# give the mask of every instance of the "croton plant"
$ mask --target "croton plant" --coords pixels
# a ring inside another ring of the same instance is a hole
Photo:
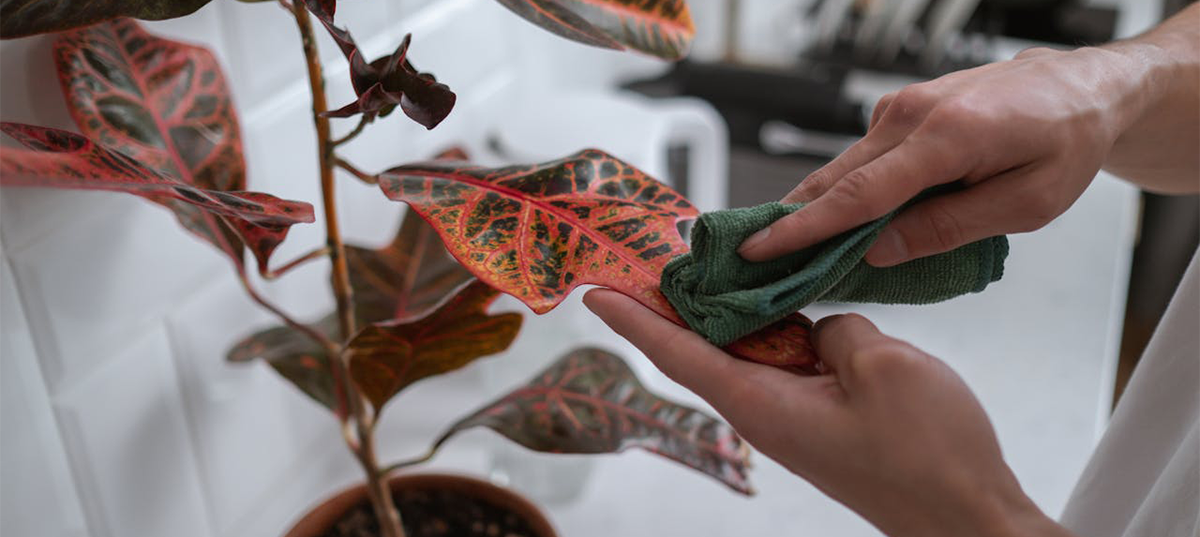
[[[209,0],[1,0],[0,23],[3,39],[60,31],[52,49],[64,96],[80,133],[5,121],[2,131],[24,147],[0,151],[0,179],[4,185],[117,191],[137,195],[172,211],[185,229],[225,254],[249,296],[280,319],[282,325],[248,336],[227,354],[231,362],[262,360],[335,416],[347,446],[364,470],[371,503],[385,537],[405,534],[386,482],[390,473],[423,462],[457,431],[483,426],[533,450],[562,453],[611,453],[637,446],[710,475],[736,491],[749,494],[745,444],[728,425],[695,410],[647,392],[621,359],[597,348],[571,351],[525,385],[452,424],[424,458],[389,464],[377,460],[372,434],[387,403],[416,381],[453,371],[507,348],[521,329],[521,314],[487,312],[500,293],[512,294],[539,315],[553,309],[577,286],[598,284],[627,294],[670,320],[683,322],[658,290],[660,272],[671,258],[687,250],[678,225],[698,213],[680,194],[612,155],[592,148],[543,164],[487,168],[471,164],[465,152],[452,149],[428,161],[401,165],[379,173],[363,172],[338,151],[372,123],[399,108],[410,119],[432,130],[451,112],[457,98],[449,87],[414,66],[409,54],[412,35],[404,35],[394,53],[368,62],[348,31],[335,25],[336,0],[277,0],[297,25],[311,90],[327,240],[304,255],[274,268],[269,259],[293,225],[315,222],[312,204],[246,190],[246,168],[237,114],[217,59],[206,49],[150,34],[129,17],[155,20],[188,15]],[[594,46],[633,50],[670,60],[683,57],[694,29],[685,0],[498,0],[514,13],[560,36]],[[394,241],[379,250],[345,244],[339,231],[334,182],[336,172],[377,186],[386,198],[409,205]],[[320,257],[330,259],[336,310],[314,322],[301,322],[260,296],[248,276],[252,269],[269,281]],[[727,347],[731,354],[803,372],[817,371],[808,342],[808,320],[797,314]],[[312,21],[314,16],[346,56],[357,101],[330,107]],[[331,136],[331,118],[355,118],[358,125],[341,138]]]

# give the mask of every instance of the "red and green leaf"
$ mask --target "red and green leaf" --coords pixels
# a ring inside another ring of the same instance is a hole
[[[662,398],[645,389],[627,365],[613,354],[597,349],[580,349],[567,354],[524,386],[487,405],[453,425],[435,444],[436,449],[458,432],[475,427],[487,427],[530,449],[543,452],[582,454],[616,453],[632,448],[641,448],[683,464],[717,479],[734,490],[747,494],[752,493],[747,476],[749,448],[730,426],[698,410]]]
[[[482,281],[519,299],[539,314],[551,310],[579,285],[594,284],[621,291],[673,322],[684,324],[658,289],[662,270],[670,259],[688,250],[678,231],[678,223],[699,214],[684,197],[633,167],[599,150],[586,150],[570,157],[542,164],[490,169],[459,162],[429,162],[396,167],[379,175],[379,186],[390,199],[405,202],[432,225],[455,258]],[[751,335],[727,348],[741,357],[764,363],[808,368],[817,362],[807,343],[809,321],[798,313],[758,334]]]
[[[6,132],[21,139],[31,150],[4,152],[4,184],[124,191],[143,196],[172,210],[186,229],[225,252],[241,272],[246,247],[255,255],[260,271],[266,271],[270,254],[284,239],[291,224],[313,221],[312,206],[298,202],[285,202],[264,194],[245,192],[245,170],[240,133],[229,91],[215,57],[205,49],[153,36],[131,20],[123,19],[64,34],[55,42],[54,52],[68,108],[84,136],[24,126],[5,127]]]
[[[120,17],[133,17],[146,20],[160,20],[186,16],[206,4],[211,0],[92,0],[85,2],[76,2],[61,0],[0,0],[0,38],[6,39],[44,33],[56,32],[77,28]]]
[[[517,312],[491,315],[485,311],[501,293],[476,280],[469,283],[431,313],[421,318],[375,323],[363,329],[349,344],[351,377],[378,412],[393,397],[406,387],[422,379],[456,370],[482,357],[498,353],[508,348],[520,329],[522,318]]]
[[[589,45],[620,50],[630,48],[665,59],[678,60],[686,55],[694,35],[694,27],[686,0],[497,0],[504,6],[529,21],[557,35]]]

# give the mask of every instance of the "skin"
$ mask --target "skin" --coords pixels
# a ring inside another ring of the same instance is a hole
[[[1037,230],[1069,208],[1103,167],[1151,191],[1170,193],[1200,192],[1200,3],[1139,38],[1102,47],[1060,52],[1034,48],[1012,60],[956,73],[888,95],[878,105],[866,137],[802,183],[783,200],[812,203],[747,240],[738,251],[748,260],[765,260],[794,251],[886,214],[929,186],[962,180],[964,189],[924,201],[899,213],[867,255],[867,262],[881,267],[945,251],[988,236]],[[944,363],[909,344],[880,333],[868,320],[854,314],[820,320],[812,331],[815,351],[833,372],[817,377],[803,377],[764,365],[739,360],[619,293],[598,288],[585,295],[584,303],[618,333],[640,348],[665,374],[707,400],[753,446],[894,537],[993,536],[1059,537],[1072,534],[1041,512],[1026,495],[1003,459],[989,418],[961,379]]]
[[[802,181],[783,201],[811,203],[748,239],[738,250],[747,261],[764,261],[798,250],[889,213],[928,187],[961,180],[966,189],[927,200],[900,213],[865,256],[868,263],[884,267],[946,251],[990,236],[1038,230],[1069,208],[1103,167],[1153,192],[1186,193],[1200,191],[1200,160],[1195,157],[1200,138],[1200,6],[1194,5],[1141,38],[1097,48],[1087,47],[1067,52],[1030,48],[1012,60],[961,71],[887,95],[877,104],[867,135],[843,154]]]

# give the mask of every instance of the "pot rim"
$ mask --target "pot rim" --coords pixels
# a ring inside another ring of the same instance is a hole
[[[483,479],[462,473],[450,472],[415,472],[398,474],[389,478],[389,486],[394,492],[406,488],[428,489],[432,488],[447,489],[486,500],[523,518],[534,532],[534,537],[559,537],[554,527],[539,507],[521,494]],[[357,483],[335,493],[308,510],[293,525],[283,537],[317,537],[326,531],[353,507],[366,498],[366,483]]]

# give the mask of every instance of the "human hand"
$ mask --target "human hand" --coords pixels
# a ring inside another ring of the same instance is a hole
[[[694,333],[676,325],[617,292],[597,288],[586,295],[583,302],[617,332],[642,350],[665,374],[707,400],[752,446],[858,513],[891,537],[986,536],[1057,536],[1070,534],[1042,514],[1023,492],[1003,459],[992,426],[973,394],[948,366],[910,345],[882,334],[868,320],[854,315],[836,316],[818,321],[813,334],[815,350],[833,373],[809,378],[729,356]]]
[[[746,260],[759,261],[780,257],[887,214],[929,187],[961,180],[968,188],[926,200],[903,211],[888,225],[865,257],[874,266],[888,266],[947,251],[991,236],[1037,230],[1068,209],[1094,178],[1123,129],[1135,120],[1139,86],[1128,73],[1135,68],[1126,55],[1104,49],[1086,48],[1068,52],[1032,48],[1011,60],[953,73],[929,82],[911,85],[880,100],[876,107],[866,136],[829,164],[811,174],[782,201],[811,203],[746,240],[738,251]]]

